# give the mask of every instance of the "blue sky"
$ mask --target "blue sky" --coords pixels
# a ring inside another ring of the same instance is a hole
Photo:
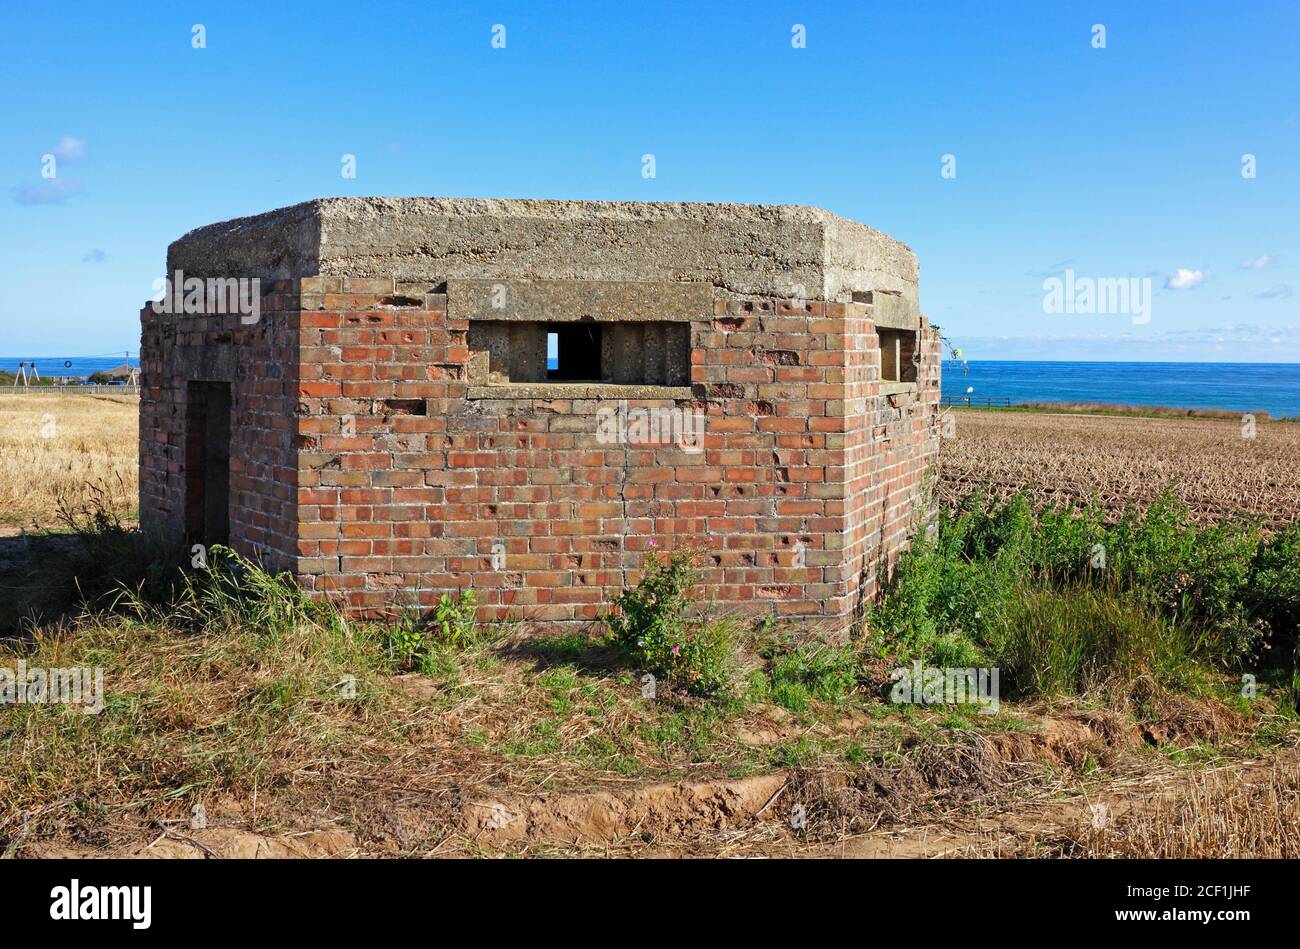
[[[722,201],[813,204],[872,225],[908,243],[920,257],[922,307],[971,358],[1300,360],[1300,77],[1294,52],[1300,9],[1296,3],[875,2],[871,3],[423,3],[6,4],[0,38],[0,356],[96,355],[138,347],[138,310],[163,270],[166,245],[191,227],[321,196],[362,194]],[[1151,279],[1151,321],[1138,325],[1125,315],[1045,314],[1043,280],[1069,269],[1082,276]],[[345,153],[357,156],[357,178],[339,175]],[[57,179],[42,178],[42,156],[56,155]],[[493,24],[505,24],[506,48],[491,48]],[[192,48],[192,25],[206,28],[206,49]],[[640,175],[645,153],[656,157],[656,178]],[[1244,154],[1255,155],[1257,177],[1242,178]],[[1106,26],[1106,48],[1093,47],[1093,24]],[[941,175],[943,155],[956,156],[956,177]],[[791,45],[795,23],[806,29],[806,49]]]

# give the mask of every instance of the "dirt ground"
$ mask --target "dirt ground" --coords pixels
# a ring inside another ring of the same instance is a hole
[[[468,775],[464,785],[421,786],[384,775],[348,774],[365,827],[346,815],[301,816],[302,829],[279,833],[258,832],[257,800],[227,798],[210,805],[199,822],[181,818],[159,822],[147,837],[90,846],[56,839],[12,840],[9,851],[23,857],[245,858],[426,856],[430,857],[557,856],[564,857],[939,858],[1128,855],[1205,856],[1192,848],[1208,843],[1222,856],[1300,856],[1294,825],[1300,814],[1300,736],[1279,747],[1192,760],[1155,750],[1153,731],[1096,708],[1013,711],[1025,728],[958,735],[889,764],[781,769],[743,776],[670,781],[614,780],[597,789],[554,791],[477,783],[480,775]],[[1206,822],[1231,823],[1243,800],[1256,809],[1263,800],[1274,810],[1265,816],[1290,835],[1265,854],[1255,852],[1260,843],[1233,824],[1229,842],[1203,840]],[[852,735],[872,722],[856,712],[834,722],[739,730],[741,739],[759,748],[810,730]],[[1153,730],[1188,748],[1227,724],[1179,718]]]
[[[800,776],[782,773],[725,781],[649,785],[623,792],[546,796],[528,800],[483,800],[466,805],[461,828],[432,850],[405,851],[397,840],[379,845],[361,843],[354,833],[339,826],[274,836],[248,830],[238,810],[208,818],[207,827],[195,830],[181,822],[160,829],[155,838],[106,849],[45,842],[21,848],[21,856],[37,858],[334,858],[404,856],[441,857],[527,856],[697,858],[945,858],[1059,856],[1062,845],[1078,846],[1086,857],[1088,840],[1136,818],[1158,818],[1162,805],[1187,795],[1204,772],[1188,769],[1133,769],[1051,792],[1015,796],[1001,806],[990,798],[980,806],[917,812],[910,821],[891,822],[883,810],[860,815],[875,827],[831,833],[799,816]],[[1215,773],[1238,785],[1266,782],[1272,769],[1298,766],[1300,754],[1293,749],[1279,755],[1220,764]]]

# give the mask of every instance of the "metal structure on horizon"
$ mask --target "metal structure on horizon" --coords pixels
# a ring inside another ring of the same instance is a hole
[[[24,387],[35,384],[39,384],[40,378],[39,372],[34,361],[19,361],[18,368],[15,377],[15,383],[20,384]]]

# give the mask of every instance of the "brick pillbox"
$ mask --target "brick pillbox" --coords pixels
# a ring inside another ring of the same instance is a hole
[[[213,285],[256,277],[255,312],[142,312],[140,499],[142,529],[170,543],[224,543],[275,570],[288,570],[308,591],[337,598],[355,615],[380,616],[464,588],[476,590],[480,620],[518,618],[570,624],[591,622],[636,578],[647,551],[695,546],[703,552],[704,596],[745,614],[807,619],[829,633],[850,631],[910,535],[930,520],[923,483],[939,445],[940,338],[918,309],[916,258],[905,244],[814,207],[407,198],[321,199],[198,229],[168,247],[168,277]],[[649,440],[636,424],[647,417],[665,420],[664,431]]]

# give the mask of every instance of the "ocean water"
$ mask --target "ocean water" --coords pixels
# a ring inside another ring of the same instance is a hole
[[[1300,364],[1083,362],[1011,361],[970,361],[964,374],[960,361],[946,360],[943,365],[943,390],[945,397],[961,398],[969,387],[973,401],[1009,399],[1013,404],[1027,402],[1105,402],[1146,406],[1221,409],[1244,412],[1265,411],[1273,417],[1300,417]],[[20,359],[34,358],[42,377],[65,375],[86,377],[94,372],[109,370],[123,363],[123,355],[91,357],[0,357],[0,371],[14,372]],[[547,367],[554,369],[559,361],[551,355]],[[138,354],[132,354],[130,365],[139,366]]]
[[[93,357],[18,357],[0,356],[0,371],[16,374],[19,361],[35,362],[42,379],[60,376],[86,377],[98,371],[108,371],[122,364],[126,360],[124,352],[119,354]],[[132,366],[139,367],[139,353],[131,355],[129,361]]]
[[[949,398],[960,398],[969,393],[973,401],[1009,399],[1013,404],[1027,402],[1102,402],[1157,407],[1219,409],[1244,412],[1265,411],[1275,418],[1300,416],[1300,364],[994,361],[970,361],[965,375],[960,361],[943,361],[943,395]]]

